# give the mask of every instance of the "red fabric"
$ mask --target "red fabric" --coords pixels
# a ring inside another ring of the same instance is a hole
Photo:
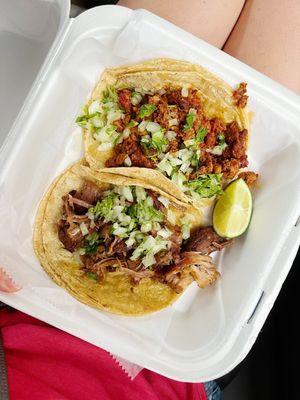
[[[83,400],[87,399],[100,400],[112,399],[149,400],[186,400],[206,400],[205,390],[202,384],[180,383],[144,369],[132,382],[107,352],[77,338],[18,311],[0,311],[0,326],[4,345],[11,400]]]

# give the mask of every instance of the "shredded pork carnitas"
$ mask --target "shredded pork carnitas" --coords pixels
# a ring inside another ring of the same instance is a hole
[[[71,252],[79,251],[83,270],[92,278],[99,281],[104,280],[107,272],[124,273],[130,276],[132,284],[136,285],[144,278],[150,278],[167,284],[179,293],[184,290],[191,281],[196,281],[199,287],[204,287],[214,282],[219,275],[209,254],[230,244],[231,242],[219,237],[211,227],[200,228],[193,232],[188,240],[183,240],[182,227],[171,224],[167,219],[167,208],[159,199],[155,192],[143,189],[135,189],[128,187],[123,190],[127,197],[111,192],[104,193],[92,182],[86,181],[80,191],[72,191],[63,197],[62,218],[58,223],[58,236],[65,248]],[[122,226],[116,225],[115,212],[119,212],[119,219],[124,222]],[[151,226],[145,220],[149,214],[154,221]],[[138,223],[139,211],[144,221]],[[138,203],[133,196],[142,196]],[[127,234],[123,233],[127,222]],[[135,228],[130,228],[130,224],[135,224]],[[136,254],[138,245],[141,251]],[[150,239],[151,246],[146,247]],[[139,239],[131,240],[131,236]],[[142,206],[144,200],[144,208],[138,209]],[[144,229],[148,233],[141,233]],[[113,203],[120,200],[122,203]]]

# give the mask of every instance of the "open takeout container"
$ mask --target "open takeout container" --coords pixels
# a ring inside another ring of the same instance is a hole
[[[1,150],[0,159],[0,263],[23,288],[15,294],[0,293],[2,301],[135,363],[174,379],[185,381],[205,381],[224,375],[240,362],[250,350],[275,300],[294,259],[300,240],[300,226],[296,224],[300,211],[300,114],[299,97],[273,81],[210,45],[145,10],[134,11],[116,6],[98,7],[85,12],[74,19],[68,19],[68,1],[15,1],[5,3],[5,18],[0,18],[0,41],[4,36],[5,48],[9,53],[24,47],[24,61],[12,57],[11,68],[4,67],[5,87],[1,121],[8,128],[44,56],[48,55]],[[73,121],[104,68],[144,60],[156,57],[167,57],[187,60],[202,65],[233,85],[243,81],[248,82],[250,100],[248,105],[254,112],[249,151],[250,167],[260,172],[260,188],[254,192],[254,211],[249,231],[216,260],[222,277],[215,286],[200,290],[192,285],[172,307],[147,317],[129,318],[107,314],[81,304],[52,282],[43,271],[34,255],[32,247],[32,229],[38,204],[49,183],[68,165],[82,156],[81,133]],[[50,52],[45,50],[54,39]],[[5,103],[7,95],[12,103]]]

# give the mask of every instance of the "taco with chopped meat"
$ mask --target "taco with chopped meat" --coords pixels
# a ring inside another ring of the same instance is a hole
[[[131,66],[113,68],[105,70],[93,91],[90,99],[77,119],[77,123],[84,129],[85,154],[87,161],[92,169],[110,168],[111,173],[122,174],[135,178],[141,178],[145,181],[157,182],[164,191],[185,202],[192,202],[199,208],[212,203],[214,197],[222,192],[222,187],[226,181],[233,179],[241,168],[248,167],[247,152],[249,117],[245,107],[247,102],[246,87],[244,83],[235,91],[223,81],[202,67],[187,62],[168,59],[157,59]]]
[[[210,227],[200,228],[202,215],[194,207],[171,196],[156,187],[141,180],[114,174],[92,171],[83,161],[73,165],[57,178],[51,185],[40,204],[35,223],[34,238],[34,248],[41,265],[53,280],[68,291],[81,302],[109,312],[125,315],[142,315],[160,310],[174,302],[191,282],[196,281],[201,288],[214,282],[219,275],[209,254],[213,251],[218,250],[231,242],[217,236]]]

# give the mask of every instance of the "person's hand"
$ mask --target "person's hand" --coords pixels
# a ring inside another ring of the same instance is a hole
[[[1,266],[0,268],[0,291],[6,292],[9,293],[15,292],[21,289],[21,286],[17,285],[13,280]]]

